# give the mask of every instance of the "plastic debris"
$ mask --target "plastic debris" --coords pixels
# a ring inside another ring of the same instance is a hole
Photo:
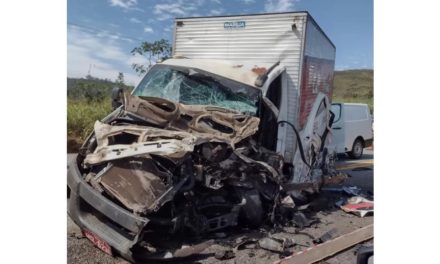
[[[360,190],[362,189],[356,186],[344,186],[343,185],[342,190],[349,195],[358,196],[359,196],[362,190]]]
[[[286,197],[282,199],[281,203],[284,207],[293,208],[295,207],[295,204],[291,196],[287,195],[289,196],[286,196]]]
[[[295,245],[295,241],[293,239],[289,238],[280,238],[270,237],[267,237],[263,238],[258,241],[258,245],[260,248],[275,252],[281,253],[285,253],[285,252],[289,250],[287,249]]]
[[[371,201],[363,197],[357,196],[347,199],[347,203],[339,207],[343,210],[348,213],[352,213],[361,217],[363,217],[370,213],[372,214],[374,211],[374,201]]]

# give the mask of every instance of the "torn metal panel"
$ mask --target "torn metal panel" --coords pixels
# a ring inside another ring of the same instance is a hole
[[[126,111],[133,113],[141,117],[147,122],[165,129],[189,132],[195,136],[203,139],[218,142],[222,142],[234,144],[256,133],[259,123],[259,118],[242,114],[240,112],[223,108],[210,106],[186,105],[176,103],[163,99],[148,97],[140,97],[129,95],[126,99]]]
[[[148,154],[166,155],[170,157],[180,158],[188,152],[192,152],[197,139],[196,137],[187,132],[173,131],[149,127],[143,127],[134,125],[116,126],[107,125],[97,121],[95,124],[95,133],[97,140],[97,147],[94,152],[86,156],[85,163],[90,165],[123,158]],[[125,134],[133,135],[135,138],[133,144],[118,144],[117,140],[113,140],[117,136],[122,136]]]
[[[113,145],[97,149],[94,153],[87,155],[85,162],[87,164],[98,164],[106,161],[110,161],[118,159],[148,154],[165,155],[172,157],[181,158],[187,153],[193,151],[194,144],[186,144],[182,141],[176,140],[160,140],[148,142],[138,143],[134,143],[130,145]]]
[[[99,181],[108,193],[115,197],[128,208],[132,210],[136,213],[144,213],[153,209],[156,201],[164,194],[168,187],[165,182],[169,176],[164,172],[160,171],[150,159],[132,159],[128,160],[124,159],[122,160],[114,161],[113,165],[101,175]]]
[[[271,173],[272,176],[275,180],[280,181],[280,177],[279,172],[275,170],[272,166],[269,165],[265,162],[253,160],[253,159],[246,156],[242,154],[243,149],[236,149],[234,152],[240,159],[249,164],[254,164],[254,165],[258,164],[259,165]]]
[[[166,127],[170,121],[180,116],[180,110],[177,103],[160,98],[152,97],[146,97],[143,98],[130,95],[127,95],[125,99],[125,110],[136,114],[142,117],[146,121],[152,124],[162,127]]]
[[[327,166],[325,159],[320,157],[323,150],[321,148],[322,142],[321,137],[328,128],[328,120],[330,119],[330,115],[329,111],[330,105],[328,97],[323,93],[319,92],[315,101],[311,108],[310,113],[307,118],[307,122],[302,131],[300,139],[303,145],[305,160],[311,167],[307,166],[303,159],[299,148],[297,150],[294,157],[295,168],[293,177],[291,178],[291,182],[300,183],[310,181],[311,170],[315,168],[321,168],[323,163]]]
[[[110,139],[118,135],[127,134],[135,136],[136,138],[133,143],[138,142],[138,143],[143,142],[156,140],[163,139],[176,139],[181,140],[187,144],[194,144],[196,140],[195,136],[187,132],[183,131],[175,131],[162,129],[158,128],[134,125],[126,125],[114,126],[106,124],[96,121],[94,125],[94,129],[97,142],[97,149],[106,146],[110,145]]]

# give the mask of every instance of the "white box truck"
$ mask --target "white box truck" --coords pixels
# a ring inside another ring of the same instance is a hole
[[[263,63],[267,65],[278,65],[268,74],[268,78],[261,88],[263,94],[272,102],[279,112],[277,121],[287,121],[295,126],[300,132],[303,147],[308,159],[308,164],[312,163],[313,155],[310,150],[313,144],[316,151],[321,150],[320,139],[328,125],[328,115],[318,116],[316,110],[320,113],[324,107],[327,114],[332,97],[335,55],[336,49],[334,45],[308,12],[291,12],[286,13],[186,18],[177,18],[175,22],[173,49],[173,54],[191,59],[204,60],[226,60],[236,65],[243,65],[256,68]],[[276,142],[276,151],[282,154],[286,163],[292,164],[296,171],[292,180],[296,182],[304,181],[308,170],[303,165],[297,145],[297,139],[293,130],[283,123],[279,124],[274,123],[269,125],[271,132],[268,137]]]
[[[134,91],[125,97],[124,104],[102,120],[95,123],[94,130],[82,146],[75,160],[68,165],[68,214],[98,247],[108,253],[117,252],[129,261],[143,261],[151,259],[181,258],[201,251],[210,245],[208,241],[197,244],[190,238],[240,225],[255,228],[266,222],[275,223],[286,210],[281,206],[292,202],[306,191],[316,191],[329,174],[334,173],[334,154],[327,148],[332,116],[330,111],[335,53],[335,47],[307,12],[292,12],[272,14],[186,18],[176,18],[175,23],[173,57],[151,67]]]

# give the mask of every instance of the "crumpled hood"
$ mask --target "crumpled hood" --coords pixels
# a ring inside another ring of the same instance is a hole
[[[236,143],[256,133],[259,123],[259,118],[242,114],[237,111],[217,107],[194,105],[185,105],[159,98],[151,97],[139,97],[130,95],[126,98],[125,107],[126,111],[151,124],[151,126],[123,125],[113,126],[96,121],[94,127],[97,143],[97,147],[93,153],[86,156],[85,164],[98,164],[103,162],[137,155],[148,154],[166,155],[172,157],[182,157],[185,153],[193,151],[194,146],[207,142],[227,143],[234,149]],[[126,133],[138,138],[131,144],[109,144],[109,138]]]
[[[195,105],[186,105],[154,97],[140,97],[129,95],[126,99],[125,109],[129,112],[138,115],[151,124],[169,130],[186,131],[203,138],[211,138],[219,142],[226,142],[234,144],[252,135],[258,130],[259,118],[242,114],[237,111],[218,107]]]

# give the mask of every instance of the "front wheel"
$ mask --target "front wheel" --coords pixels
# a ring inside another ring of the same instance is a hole
[[[357,138],[353,144],[352,149],[349,153],[348,151],[348,154],[349,156],[354,159],[360,159],[362,157],[363,151],[363,144],[362,140],[358,138],[358,140]]]

